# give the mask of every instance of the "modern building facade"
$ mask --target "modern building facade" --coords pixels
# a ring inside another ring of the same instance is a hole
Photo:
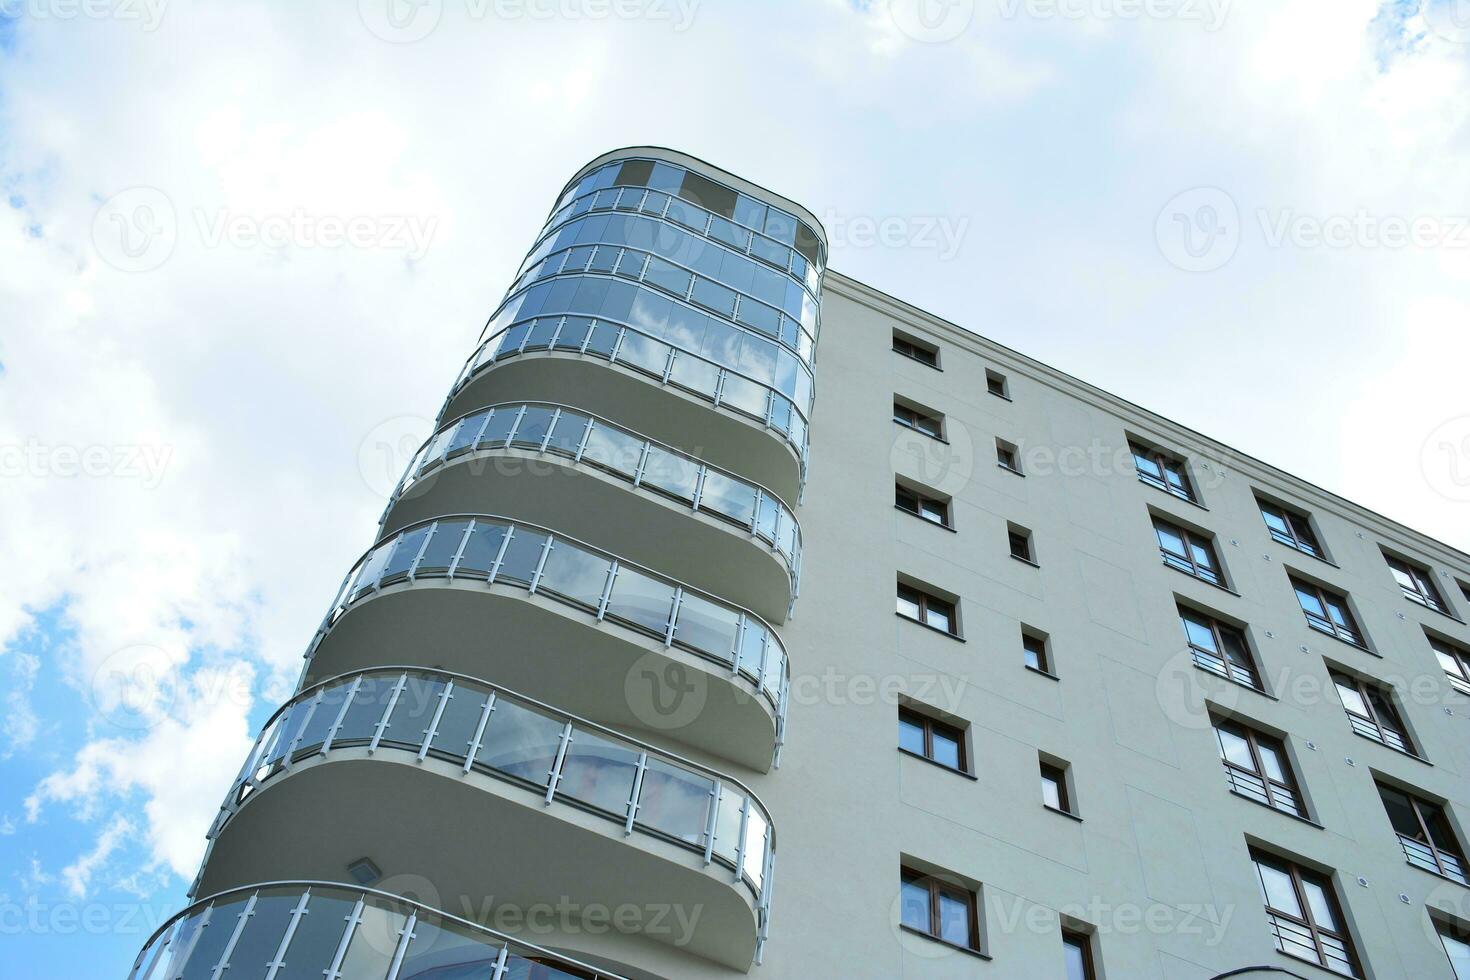
[[[573,175],[386,509],[376,541],[348,574],[310,645],[298,693],[268,721],[215,820],[191,907],[161,929],[140,953],[133,980],[623,978],[995,977],[1196,980],[1228,976],[1470,978],[1470,870],[1464,857],[1470,788],[1470,557],[1068,376],[828,270],[823,228],[802,206],[680,152],[644,147],[606,153]]]

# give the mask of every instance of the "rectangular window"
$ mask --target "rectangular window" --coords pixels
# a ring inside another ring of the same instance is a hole
[[[900,583],[897,587],[897,597],[896,610],[900,616],[956,636],[958,635],[956,608],[954,603],[922,591],[916,588]]]
[[[1412,601],[1438,612],[1448,614],[1448,609],[1433,580],[1431,570],[1385,553],[1384,557],[1394,578],[1398,583],[1404,596]]]
[[[1041,637],[1023,630],[1022,637],[1023,650],[1026,666],[1034,670],[1049,674],[1054,673],[1051,669],[1047,640]]]
[[[1075,815],[1067,785],[1067,776],[1064,768],[1042,761],[1040,765],[1040,773],[1043,804],[1049,808],[1065,813]]]
[[[1379,782],[1378,789],[1391,824],[1399,839],[1409,864],[1453,880],[1462,885],[1470,885],[1463,851],[1455,837],[1442,805],[1425,800]]]
[[[1097,980],[1090,937],[1075,931],[1063,930],[1062,939],[1066,970],[1066,980]]]
[[[1410,755],[1417,755],[1388,692],[1361,679],[1334,670],[1331,675],[1351,724],[1356,733]]]
[[[1343,917],[1335,890],[1328,876],[1253,849],[1251,855],[1277,949],[1286,954],[1318,965],[1344,976],[1361,977],[1356,954]]]
[[[1030,563],[1035,564],[1036,562],[1032,545],[1032,536],[1030,531],[1015,525],[1010,525],[1008,531],[1008,540],[1011,557]]]
[[[901,871],[901,921],[905,927],[952,945],[979,951],[979,933],[975,894],[965,887],[904,867]]]
[[[1179,606],[1178,610],[1186,638],[1197,666],[1259,691],[1264,690],[1255,661],[1244,633],[1205,614]]]
[[[917,431],[936,439],[942,439],[943,424],[941,419],[895,401],[893,409],[893,420],[906,427]]]
[[[1463,694],[1470,695],[1470,652],[1430,636],[1429,641],[1431,647],[1454,688]]]
[[[1435,926],[1445,952],[1450,962],[1455,980],[1470,980],[1470,931],[1455,927],[1436,918]]]
[[[1223,586],[1224,580],[1212,541],[1203,536],[1169,523],[1156,517],[1153,522],[1163,561],[1169,566],[1214,585]]]
[[[1313,628],[1358,647],[1367,649],[1366,642],[1351,612],[1346,596],[1293,577],[1291,582],[1309,624]]]
[[[1260,511],[1272,537],[1279,542],[1314,557],[1325,559],[1325,555],[1311,527],[1310,520],[1306,515],[1257,498]]]
[[[950,527],[948,502],[930,497],[896,483],[895,492],[895,504],[897,508],[941,526]]]
[[[934,346],[894,333],[892,343],[893,351],[932,367],[938,368],[938,350]]]
[[[1147,448],[1131,440],[1129,446],[1133,456],[1138,477],[1145,482],[1184,500],[1197,503],[1198,499],[1183,461],[1160,450]]]
[[[1231,720],[1215,719],[1214,723],[1219,749],[1229,785],[1232,791],[1256,802],[1304,818],[1307,814],[1290,767],[1284,744],[1280,740]]]
[[[899,746],[902,750],[924,758],[960,772],[968,772],[963,733],[960,729],[905,708],[899,708]]]
[[[1010,400],[1008,382],[1004,375],[992,370],[986,370],[986,377],[987,389],[990,394]]]
[[[1018,448],[1013,444],[997,439],[996,444],[997,461],[999,466],[1011,472],[1021,474],[1019,461]]]

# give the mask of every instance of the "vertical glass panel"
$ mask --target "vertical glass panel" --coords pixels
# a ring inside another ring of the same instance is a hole
[[[1264,742],[1258,742],[1258,750],[1266,776],[1278,782],[1287,783],[1285,766],[1280,754],[1275,747]]]
[[[483,745],[477,755],[477,763],[529,781],[538,786],[546,786],[557,753],[564,723],[507,699],[499,699],[486,730]]]
[[[1087,966],[1087,955],[1081,939],[1070,937],[1064,937],[1064,953],[1066,968],[1066,980],[1091,980]]]
[[[510,405],[496,408],[478,441],[477,446],[483,448],[497,448],[505,445],[515,425],[519,412],[519,406]]]
[[[616,344],[620,331],[619,327],[613,324],[605,322],[597,322],[594,327],[585,348],[589,352],[598,354],[604,357],[611,357],[613,349]]]
[[[546,535],[520,527],[515,527],[509,543],[505,549],[501,564],[496,574],[496,582],[509,582],[529,586],[547,539]]]
[[[1437,925],[1444,950],[1450,961],[1456,980],[1470,980],[1470,941],[1452,933],[1444,925]]]
[[[414,927],[414,937],[407,950],[398,976],[400,980],[487,980],[492,977],[500,946],[490,944],[482,937],[457,924],[421,913]]]
[[[627,567],[621,567],[615,580],[607,612],[608,615],[648,630],[660,636],[665,634],[672,607],[674,587]]]
[[[559,415],[546,446],[548,451],[559,452],[569,455],[575,455],[589,420],[587,416],[563,409]]]
[[[933,760],[952,768],[959,769],[961,765],[961,754],[959,741],[950,735],[936,729],[932,735],[933,753]]]
[[[582,459],[631,479],[636,472],[644,445],[643,441],[599,421],[594,423],[585,445]]]
[[[755,678],[760,676],[768,645],[774,645],[773,639],[768,642],[767,630],[758,623],[749,620],[740,644],[739,667],[741,672]]]
[[[538,583],[538,591],[550,592],[587,608],[596,609],[600,603],[610,566],[609,560],[558,538],[554,542],[544,564],[542,576]]]
[[[903,749],[922,756],[926,754],[924,728],[918,721],[906,715],[899,715],[899,746]]]
[[[563,764],[562,777],[557,789],[557,796],[567,796],[598,809],[619,816],[625,816],[633,785],[639,752],[631,747],[586,730],[574,730]]]
[[[167,947],[161,955],[148,980],[175,980],[181,975],[191,949],[205,921],[206,909],[201,909],[179,923],[174,930]]]
[[[1365,717],[1370,717],[1370,713],[1366,703],[1354,685],[1347,684],[1339,680],[1336,684],[1340,698],[1346,710]]]
[[[405,578],[429,534],[430,530],[428,526],[405,532],[400,536],[396,546],[384,569],[382,580],[384,584]]]
[[[714,784],[713,780],[701,774],[676,767],[660,759],[649,758],[639,797],[638,823],[693,846],[702,846]],[[729,860],[734,861],[735,840],[738,833],[740,800],[735,799],[735,823],[728,836]],[[726,789],[726,795],[737,796]]]
[[[754,510],[756,490],[748,484],[712,470],[707,472],[701,495],[701,506],[724,516],[744,527],[748,527]]]
[[[904,876],[901,888],[901,912],[902,924],[925,933],[930,933],[933,927],[932,922],[929,886],[924,880],[916,877]]]
[[[1183,614],[1181,620],[1185,630],[1188,642],[1192,645],[1215,653],[1219,652],[1213,631],[1208,624],[1191,615]]]
[[[486,421],[488,413],[481,412],[461,420],[454,430],[452,437],[445,448],[446,455],[453,456],[472,448],[477,435]]]
[[[227,972],[221,975],[233,977],[264,977],[278,950],[292,912],[302,897],[300,889],[273,888],[260,890],[250,918],[246,922],[229,960]]]
[[[1061,789],[1057,779],[1053,776],[1043,773],[1042,780],[1043,803],[1049,807],[1059,810],[1063,809],[1061,802]]]
[[[642,479],[642,483],[684,501],[692,503],[697,482],[698,464],[691,460],[671,453],[655,446],[649,446]]]
[[[297,751],[319,746],[323,743],[336,720],[346,699],[350,686],[350,682],[335,684],[322,690],[320,699],[302,731]]]
[[[365,900],[362,918],[353,934],[341,967],[342,980],[382,980],[386,977],[402,931],[406,924],[406,915],[379,899],[370,897]]]
[[[764,815],[752,800],[749,810],[745,839],[746,843],[744,857],[743,873],[760,889],[763,885],[765,846],[768,823]]]
[[[618,349],[617,361],[651,374],[661,379],[667,366],[669,349],[667,345],[630,330],[625,332],[622,343]]]
[[[1255,763],[1251,754],[1248,741],[1236,733],[1225,728],[1217,728],[1217,736],[1220,747],[1222,758],[1250,771],[1255,771]]]
[[[593,321],[585,317],[567,316],[555,343],[556,350],[580,350]]]
[[[741,820],[741,809],[744,799],[744,795],[728,786],[721,787],[718,803],[715,838],[713,852],[733,865],[738,852],[739,832]]]
[[[349,601],[357,599],[375,586],[393,550],[393,543],[389,542],[374,549],[360,565],[354,580],[348,591]]]
[[[180,926],[180,922],[175,922],[154,938],[138,957],[133,969],[128,976],[128,980],[164,980],[164,972],[167,962],[171,939],[177,932]]]
[[[715,365],[686,353],[678,353],[669,377],[671,382],[689,390],[712,397],[718,382],[719,369]]]
[[[961,898],[946,891],[941,891],[939,895],[940,931],[940,938],[948,942],[962,946],[970,946],[970,913],[969,904]]]
[[[468,752],[468,748],[489,695],[486,691],[456,680],[454,686],[435,731],[432,749],[449,755],[460,762]]]
[[[759,419],[764,420],[766,414],[767,394],[768,389],[755,382],[734,374],[727,374],[721,396],[721,404]]]
[[[417,750],[423,742],[446,682],[441,679],[410,675],[395,705],[382,739],[382,744],[395,744]]]
[[[1309,879],[1304,879],[1302,884],[1312,915],[1313,922],[1320,927],[1333,931],[1340,931],[1340,926],[1332,907],[1332,903],[1323,886],[1317,882]]]
[[[1290,874],[1285,870],[1257,859],[1256,864],[1264,898],[1267,906],[1272,909],[1302,918],[1303,911],[1297,898]]]
[[[1295,590],[1298,597],[1300,606],[1306,613],[1325,619],[1326,612],[1316,593],[1297,586]]]
[[[416,575],[430,575],[441,574],[447,571],[455,554],[458,550],[468,524],[468,520],[453,520],[438,522],[416,569]]]
[[[276,741],[266,758],[268,765],[278,762],[284,755],[306,722],[312,707],[311,699],[291,704],[276,726]]]
[[[548,349],[559,325],[560,317],[542,317],[535,321],[527,337],[523,350],[541,350]],[[569,267],[574,268],[582,266],[588,257],[586,253],[591,250],[574,250]]]
[[[679,609],[675,637],[677,642],[715,657],[726,663],[732,662],[740,623],[740,615],[733,610],[687,592],[683,596]]]
[[[306,913],[300,918],[285,955],[283,968],[276,973],[275,980],[321,980],[337,950],[349,915],[355,902],[334,893],[312,891]],[[251,975],[242,973],[235,980]]]
[[[554,410],[548,407],[536,405],[526,406],[512,438],[512,445],[532,449],[539,449],[544,438],[549,430]]]
[[[486,577],[493,565],[507,530],[504,525],[484,522],[477,520],[469,538],[465,543],[455,572],[456,576],[473,577]]]
[[[179,980],[207,980],[211,977],[238,922],[238,918],[245,906],[249,894],[238,894],[222,902],[215,903],[179,976]]]
[[[334,744],[370,740],[385,711],[398,675],[394,674],[363,675],[334,740]]]

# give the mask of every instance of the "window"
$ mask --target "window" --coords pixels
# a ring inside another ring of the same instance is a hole
[[[1461,592],[1466,601],[1470,603],[1470,585],[1463,581],[1458,581],[1458,585]]]
[[[1096,976],[1090,937],[1075,931],[1063,930],[1062,939],[1066,971],[1066,980],[1095,980]]]
[[[1245,635],[1239,630],[1202,613],[1179,606],[1179,612],[1186,637],[1196,665],[1235,682],[1259,691],[1264,689]]]
[[[1440,613],[1448,614],[1448,609],[1433,580],[1430,570],[1385,553],[1384,557],[1394,578],[1398,583],[1404,596],[1417,603]]]
[[[895,506],[899,509],[944,527],[950,527],[948,502],[929,497],[917,491],[909,489],[901,484],[896,484],[895,493]]]
[[[1214,725],[1221,757],[1232,792],[1267,806],[1301,817],[1307,816],[1290,767],[1284,744],[1279,740],[1232,720],[1216,719]]]
[[[1253,849],[1251,855],[1277,949],[1286,954],[1318,965],[1345,976],[1361,977],[1356,954],[1346,928],[1335,891],[1328,876]]]
[[[1190,502],[1199,502],[1188,475],[1183,461],[1160,450],[1146,448],[1135,442],[1130,441],[1129,446],[1133,456],[1137,475],[1142,481]]]
[[[979,952],[979,934],[975,894],[967,888],[904,867],[901,871],[901,920],[904,927],[953,945]]]
[[[1224,581],[1213,545],[1210,540],[1201,535],[1184,529],[1155,517],[1153,523],[1164,564],[1214,585],[1223,587]]]
[[[921,757],[961,772],[968,772],[963,733],[960,729],[906,708],[899,708],[899,746],[901,750]]]
[[[1399,838],[1409,864],[1453,880],[1462,885],[1470,885],[1463,852],[1452,830],[1443,806],[1420,798],[1379,782],[1378,789],[1391,824]]]
[[[1429,643],[1454,688],[1464,694],[1470,695],[1470,652],[1430,636]]]
[[[1067,783],[1067,774],[1064,767],[1049,763],[1043,760],[1040,764],[1040,773],[1043,804],[1049,808],[1071,815],[1075,815]]]
[[[1436,918],[1435,926],[1445,952],[1450,962],[1456,980],[1470,980],[1470,931],[1458,928]]]
[[[1325,555],[1313,531],[1308,517],[1304,514],[1290,510],[1273,503],[1257,498],[1260,511],[1272,537],[1279,542],[1316,558],[1325,559]]]
[[[1022,642],[1025,661],[1026,666],[1037,671],[1049,674],[1053,673],[1051,669],[1047,639],[1023,630],[1022,635]]]
[[[938,349],[930,345],[895,333],[893,337],[892,346],[893,351],[932,367],[938,368]]]
[[[999,466],[1016,474],[1021,474],[1019,462],[1018,448],[1013,444],[997,439],[996,444],[997,461]]]
[[[987,389],[991,395],[1009,399],[1008,381],[1004,375],[992,370],[986,370],[986,377]]]
[[[1364,638],[1356,623],[1345,596],[1292,577],[1291,582],[1309,624],[1313,628],[1358,647],[1367,649]]]
[[[1332,671],[1332,678],[1354,731],[1360,735],[1411,755],[1417,755],[1408,737],[1388,692],[1362,679],[1337,671]]]
[[[1013,525],[1009,525],[1008,534],[1009,549],[1012,557],[1036,565],[1032,544],[1032,536],[1030,530]]]
[[[954,603],[932,595],[913,587],[900,583],[897,587],[897,603],[896,610],[899,615],[932,628],[957,636],[958,630],[956,608]]]
[[[923,411],[907,406],[895,401],[893,409],[893,420],[906,427],[923,433],[935,439],[942,439],[942,422],[940,418],[930,415]]]

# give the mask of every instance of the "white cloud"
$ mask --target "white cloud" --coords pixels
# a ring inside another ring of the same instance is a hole
[[[133,823],[123,815],[115,815],[100,832],[93,848],[62,869],[61,877],[72,897],[80,899],[87,895],[93,875],[99,870],[134,831]]]

